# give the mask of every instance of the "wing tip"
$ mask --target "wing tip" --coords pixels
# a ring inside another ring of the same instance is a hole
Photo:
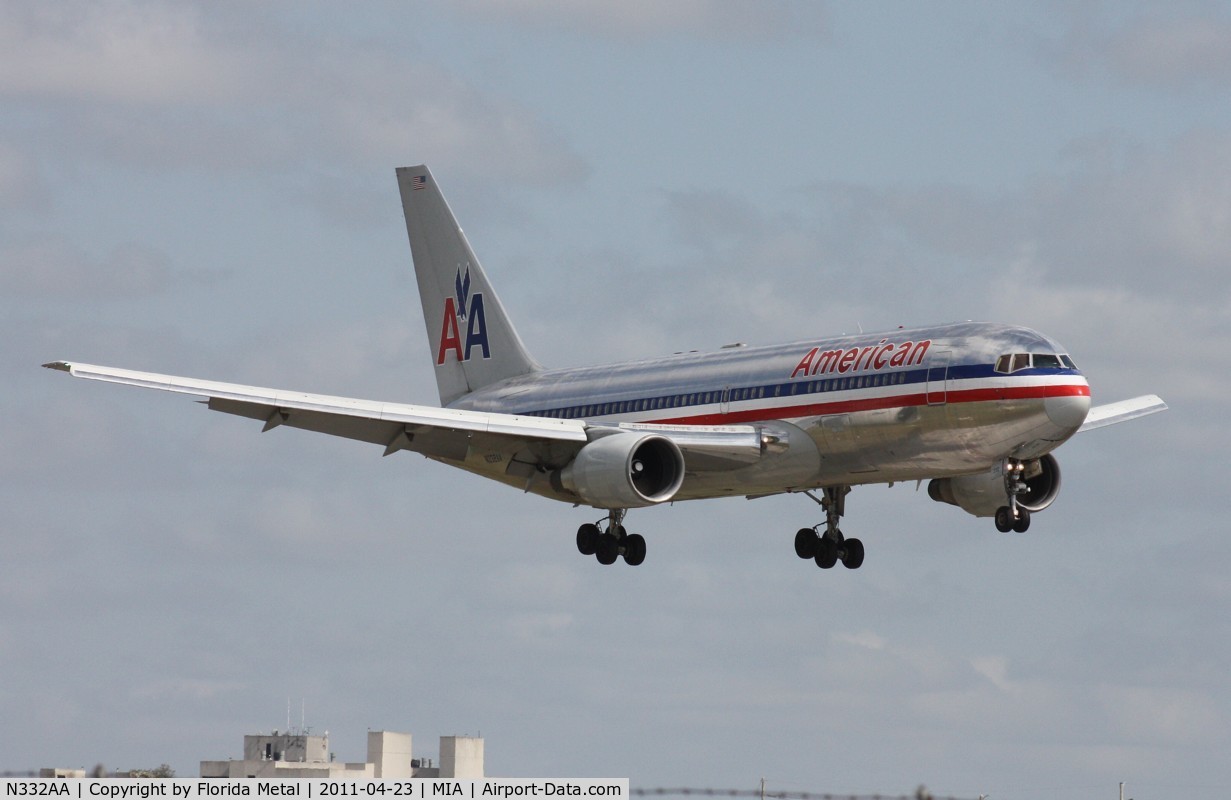
[[[1164,411],[1169,410],[1169,406],[1157,395],[1151,394],[1092,408],[1087,419],[1078,430],[1083,431],[1096,429],[1137,419]]]
[[[73,365],[65,361],[54,361],[41,365],[45,368],[71,373]]]

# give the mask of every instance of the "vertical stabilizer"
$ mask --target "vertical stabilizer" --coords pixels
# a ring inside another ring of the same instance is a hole
[[[423,165],[396,169],[427,333],[442,405],[447,405],[468,393],[504,379],[536,371],[540,368],[524,347],[428,168]]]

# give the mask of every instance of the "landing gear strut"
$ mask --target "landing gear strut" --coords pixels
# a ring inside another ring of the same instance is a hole
[[[640,565],[646,557],[646,543],[641,534],[628,534],[622,523],[626,513],[626,509],[612,509],[605,523],[605,530],[600,526],[604,521],[584,524],[579,527],[576,538],[577,548],[582,555],[594,555],[601,564],[608,565],[612,564],[622,555],[626,564],[632,566]]]
[[[821,569],[831,569],[839,561],[849,569],[858,569],[864,561],[864,547],[862,542],[855,538],[846,539],[837,525],[844,514],[845,497],[851,490],[849,484],[822,488],[823,498],[818,498],[810,491],[803,492],[823,507],[826,514],[825,531],[821,534],[816,527],[799,529],[795,537],[795,553],[802,559],[812,559]]]
[[[1005,487],[1009,505],[1000,507],[995,514],[995,525],[1001,533],[1012,531],[1023,533],[1029,528],[1031,520],[1030,511],[1020,504],[1018,498],[1030,490],[1023,477],[1026,464],[1017,460],[1011,460],[1006,463],[1005,478]]]

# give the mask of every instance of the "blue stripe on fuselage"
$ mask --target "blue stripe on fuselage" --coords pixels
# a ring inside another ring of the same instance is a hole
[[[702,389],[681,393],[615,400],[601,399],[574,405],[520,410],[515,413],[525,416],[569,418],[588,418],[662,411],[671,412],[683,409],[767,399],[797,398],[894,386],[907,386],[947,381],[950,392],[955,389],[955,382],[973,379],[1081,375],[1079,370],[1064,368],[1024,369],[1008,375],[994,371],[994,365],[989,363],[938,367],[889,372],[877,372],[846,376],[756,384],[730,388],[724,398],[722,388]]]

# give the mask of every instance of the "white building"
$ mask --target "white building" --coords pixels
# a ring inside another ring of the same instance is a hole
[[[244,736],[244,756],[242,760],[200,761],[200,776],[204,778],[253,778],[276,779],[288,778],[361,779],[441,778],[471,779],[484,777],[484,744],[481,738],[465,736],[440,736],[440,767],[432,767],[430,760],[413,758],[411,734],[386,731],[368,731],[367,760],[362,763],[335,762],[329,750],[328,735],[316,736],[303,731],[284,733],[271,733]]]

